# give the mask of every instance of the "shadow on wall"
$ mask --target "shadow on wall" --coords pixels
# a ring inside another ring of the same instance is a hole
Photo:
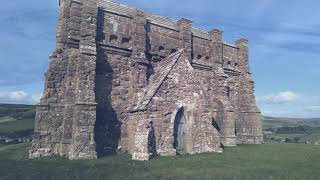
[[[95,127],[95,135],[96,149],[98,157],[110,155],[115,154],[117,151],[120,134],[121,123],[120,122],[115,111],[112,106],[112,101],[111,97],[113,77],[113,70],[110,64],[109,64],[107,55],[98,47],[98,54],[96,66],[96,74],[95,91],[97,106],[96,115],[97,117]],[[105,36],[100,36],[103,28],[104,22],[103,18],[104,14],[99,12],[100,23],[98,25],[98,38],[102,38]],[[97,39],[98,43],[101,39]]]
[[[97,117],[95,127],[95,134],[96,150],[99,157],[117,153],[116,152],[118,147],[118,143],[120,135],[120,128],[121,124],[118,119],[117,115],[115,111],[112,107],[111,99],[113,72],[112,68],[108,62],[107,57],[104,53],[100,53],[97,61],[95,93],[96,94],[97,110]]]

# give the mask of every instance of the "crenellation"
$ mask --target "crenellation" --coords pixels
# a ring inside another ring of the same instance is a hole
[[[259,144],[263,142],[260,113],[255,101],[253,80],[249,69],[248,48],[248,40],[243,38],[236,41],[235,46],[223,42],[223,32],[218,29],[207,31],[192,26],[192,21],[184,18],[176,21],[108,0],[60,0],[60,14],[57,29],[57,46],[50,58],[50,64],[46,73],[45,92],[37,109],[35,131],[32,146],[29,153],[30,158],[55,155],[66,156],[70,159],[91,159],[117,153],[131,153],[134,160],[148,160],[157,154],[164,156],[173,156],[179,154],[191,154],[207,152],[223,152],[223,146],[234,146],[238,144]]]

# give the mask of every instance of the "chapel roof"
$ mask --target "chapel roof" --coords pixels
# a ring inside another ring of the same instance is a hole
[[[151,76],[149,85],[148,85],[144,94],[138,101],[137,105],[134,107],[132,111],[141,111],[146,110],[147,107],[150,102],[160,87],[175,65],[182,55],[184,51],[183,49],[179,49],[178,51],[172,54],[159,63],[159,65],[155,68],[154,72],[156,72]]]

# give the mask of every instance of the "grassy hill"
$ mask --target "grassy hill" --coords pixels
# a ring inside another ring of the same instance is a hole
[[[14,145],[0,145],[0,180],[22,179],[71,180],[101,180],[145,180],[161,179],[188,180],[199,179],[204,180],[208,179],[223,180],[318,180],[320,176],[320,146],[284,143],[276,144],[272,141],[262,145],[245,145],[232,148],[226,148],[223,154],[216,154],[212,153],[195,155],[190,155],[171,157],[157,157],[153,160],[149,162],[140,162],[132,161],[129,155],[120,155],[107,157],[92,161],[70,161],[64,158],[56,157],[36,159],[32,160],[28,159],[28,150],[30,143]],[[303,119],[283,118],[263,117],[264,130],[274,130],[273,137],[282,139],[299,137],[301,141],[314,141],[320,139],[320,132],[318,132],[320,125],[320,119]],[[15,136],[31,134],[33,129],[35,112],[35,107],[23,105],[0,105],[0,135],[5,134]],[[301,133],[296,135],[295,131]]]
[[[273,117],[263,116],[262,121],[263,119],[263,128],[266,129],[270,128],[287,127],[305,126],[316,127],[320,127],[320,118],[291,118],[277,117]]]
[[[274,132],[271,134],[265,135],[265,140],[268,141],[285,142],[308,143],[314,144],[320,142],[320,118],[306,119],[308,118],[291,118],[263,117],[263,128],[265,131]]]
[[[10,117],[19,120],[23,119],[27,119],[34,118],[35,112],[35,106],[31,105],[25,105],[7,104],[0,104],[0,117]]]
[[[0,146],[0,179],[5,180],[18,179],[75,180],[144,180],[169,179],[176,180],[198,179],[205,180],[263,180],[318,180],[320,176],[320,146],[305,145],[297,144],[275,144],[253,145],[247,145],[231,148],[227,148],[223,154],[209,154],[190,155],[171,157],[159,157],[149,162],[140,162],[132,161],[129,155],[120,155],[107,157],[92,161],[70,161],[63,158],[46,158],[30,160],[27,157],[27,151],[30,144],[21,144],[19,145]]]
[[[19,133],[27,131],[32,132],[34,125],[35,110],[35,106],[29,105],[18,105],[0,104],[0,135],[5,135]]]

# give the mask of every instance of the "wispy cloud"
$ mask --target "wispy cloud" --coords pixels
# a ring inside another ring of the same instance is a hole
[[[14,91],[10,92],[0,92],[0,103],[8,103],[29,104],[35,104],[39,102],[40,101],[41,95],[35,94],[30,94],[24,91]]]
[[[256,1],[248,0],[228,0],[224,1],[218,0],[186,0],[182,2],[178,0],[153,0],[151,4],[149,0],[113,0],[135,7],[141,8],[153,13],[175,19],[185,17],[194,20],[194,25],[205,29],[220,28],[225,32],[223,36],[225,41],[233,42],[238,38],[244,36],[248,37],[250,41],[250,59],[251,67],[256,82],[256,91],[258,95],[258,103],[264,114],[279,116],[300,116],[313,117],[320,116],[319,108],[320,100],[316,101],[312,96],[319,96],[319,84],[315,83],[320,79],[319,67],[320,43],[320,32],[319,11],[320,1],[312,0],[308,1],[270,0],[260,0]],[[0,90],[1,94],[0,103],[6,102],[31,103],[38,101],[39,95],[43,88],[43,75],[49,61],[48,56],[54,48],[56,25],[58,14],[58,0],[35,0],[29,1],[12,0],[3,2],[0,11]],[[260,92],[270,92],[265,94]],[[287,91],[278,91],[282,89]]]
[[[260,102],[271,104],[282,104],[292,102],[297,100],[298,98],[299,100],[299,95],[297,93],[290,91],[284,91],[276,94],[272,94],[263,96],[257,98],[257,101]]]
[[[276,93],[257,97],[257,101],[258,105],[262,111],[263,115],[271,116],[286,117],[300,117],[315,118],[320,117],[320,101],[318,101],[319,97],[312,96],[291,91],[284,91]]]
[[[277,48],[283,51],[299,52],[308,53],[319,54],[320,50],[320,33],[317,33],[320,29],[316,27],[303,28],[303,27],[296,26],[290,25],[293,27],[289,27],[286,25],[279,27],[278,28],[278,29],[273,31],[269,31],[269,32],[260,37],[259,44],[263,44],[270,47],[274,50]]]
[[[22,91],[16,91],[14,92],[0,92],[0,99],[5,100],[14,101],[18,101],[25,100],[28,96],[28,95],[26,92]]]

